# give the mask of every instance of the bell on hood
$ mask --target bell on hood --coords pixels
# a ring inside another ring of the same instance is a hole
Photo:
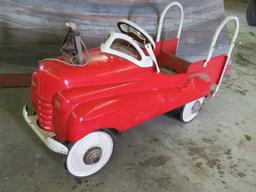
[[[83,64],[84,61],[83,50],[86,49],[86,48],[80,36],[80,34],[78,30],[77,29],[75,24],[71,22],[67,22],[65,25],[68,29],[67,35],[66,35],[62,46],[61,51],[64,56],[71,57],[73,63],[79,65]]]

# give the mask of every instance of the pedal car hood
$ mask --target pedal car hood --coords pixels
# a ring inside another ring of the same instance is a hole
[[[144,78],[145,71],[151,70],[153,69],[143,69],[128,61],[113,55],[105,53],[101,53],[99,49],[91,49],[89,53],[89,62],[85,65],[76,66],[69,64],[64,64],[64,57],[57,57],[56,59],[44,60],[41,62],[38,69],[34,74],[32,78],[32,84],[37,84],[38,92],[45,97],[50,98],[55,93],[59,90],[71,88],[93,86],[98,85],[102,85],[138,80]]]

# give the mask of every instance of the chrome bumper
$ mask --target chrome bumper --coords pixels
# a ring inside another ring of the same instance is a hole
[[[28,107],[25,105],[23,108],[23,116],[25,120],[27,123],[37,135],[49,149],[57,153],[67,155],[68,153],[68,149],[66,146],[54,139],[52,138],[56,135],[53,133],[51,133],[43,130],[39,127],[37,123],[38,117],[37,115],[28,116]]]

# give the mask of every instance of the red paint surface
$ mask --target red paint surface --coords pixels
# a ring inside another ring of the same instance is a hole
[[[157,44],[155,52],[158,62],[161,67],[167,67],[176,70],[176,74],[156,73],[154,67],[145,68],[141,68],[130,62],[121,58],[105,53],[101,53],[98,48],[89,50],[90,60],[90,64],[83,66],[73,66],[54,61],[43,61],[40,65],[37,71],[33,74],[32,81],[31,93],[33,104],[39,117],[39,123],[42,128],[46,130],[55,132],[58,139],[62,141],[66,140],[72,142],[79,140],[87,134],[98,129],[107,128],[114,128],[121,131],[124,131],[150,119],[156,116],[172,110],[201,97],[210,95],[211,90],[211,86],[218,83],[224,65],[227,57],[222,55],[212,58],[207,68],[203,68],[203,61],[191,63],[175,56],[175,52],[177,44],[177,39],[172,39]]]

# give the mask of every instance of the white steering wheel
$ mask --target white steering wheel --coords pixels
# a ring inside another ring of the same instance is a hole
[[[145,45],[149,43],[151,44],[153,49],[155,48],[155,43],[153,39],[146,31],[136,24],[126,19],[120,19],[122,20],[118,20],[117,25],[120,31],[125,34],[131,37],[137,41],[139,45],[143,48],[145,48]]]

